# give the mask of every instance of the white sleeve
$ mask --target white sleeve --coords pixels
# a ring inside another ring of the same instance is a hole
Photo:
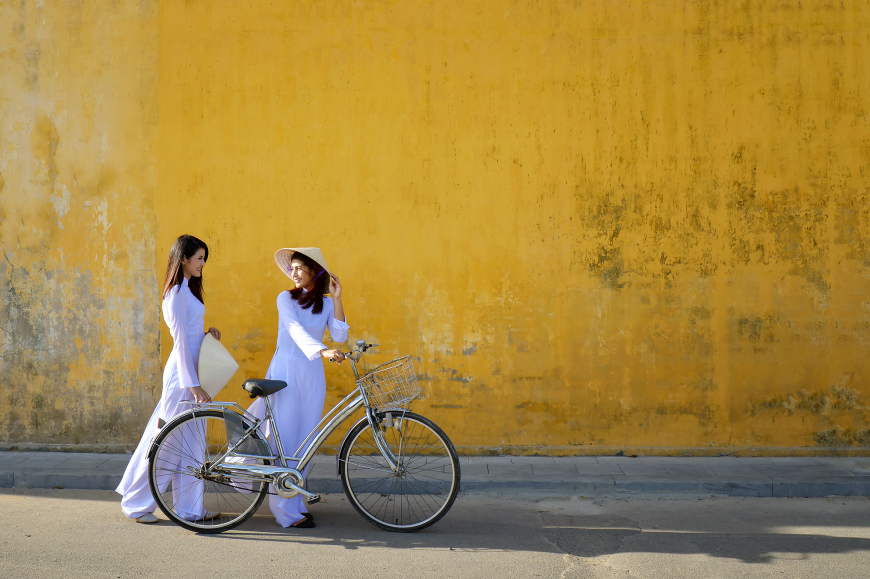
[[[277,299],[277,306],[279,313],[279,324],[282,331],[287,331],[293,340],[309,360],[316,360],[320,351],[329,348],[320,341],[311,336],[299,322],[297,318],[293,301],[288,292],[282,292]]]
[[[181,385],[185,388],[195,387],[200,385],[193,356],[189,346],[186,333],[188,297],[186,292],[182,292],[180,285],[171,288],[166,298],[168,315],[166,321],[174,342],[174,349],[178,350],[178,374]]]
[[[335,319],[334,312],[334,305],[330,299],[330,308],[327,326],[331,338],[334,342],[343,343],[347,340],[348,334],[349,326],[346,322]]]

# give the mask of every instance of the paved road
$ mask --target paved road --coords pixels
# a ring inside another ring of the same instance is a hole
[[[0,567],[4,578],[71,577],[208,577],[465,578],[555,577],[568,579],[741,577],[867,577],[870,566],[870,500],[863,497],[804,499],[632,495],[621,497],[540,496],[528,494],[462,494],[451,512],[434,527],[414,535],[382,532],[359,518],[341,495],[328,495],[328,503],[313,506],[318,526],[310,530],[283,530],[270,516],[266,507],[239,529],[215,536],[195,535],[164,521],[150,526],[135,524],[121,516],[118,496],[108,491],[0,489]]]

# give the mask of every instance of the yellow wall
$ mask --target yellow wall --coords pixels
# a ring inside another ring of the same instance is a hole
[[[276,247],[318,245],[344,282],[351,335],[383,343],[378,360],[414,353],[426,396],[413,408],[436,420],[464,452],[596,453],[620,448],[651,452],[803,452],[813,448],[869,449],[870,218],[868,201],[869,13],[865,2],[748,3],[685,1],[581,2],[168,2],[113,10],[139,12],[108,32],[92,18],[72,27],[57,13],[54,44],[75,47],[74,30],[87,29],[86,86],[120,87],[114,97],[89,110],[81,103],[65,117],[82,125],[59,143],[77,142],[86,169],[96,174],[107,162],[116,168],[118,198],[104,194],[118,220],[105,247],[92,209],[85,207],[43,251],[68,277],[103,276],[96,288],[116,308],[88,326],[102,335],[130,327],[141,333],[104,357],[100,348],[76,358],[82,366],[122,359],[140,370],[140,389],[160,388],[154,353],[158,317],[157,288],[171,243],[182,232],[203,237],[212,251],[206,270],[206,324],[220,327],[245,376],[263,376],[273,352],[277,327],[275,296],[289,284],[271,261]],[[53,207],[20,196],[33,179],[10,172],[9,141],[29,142],[37,131],[29,125],[11,133],[3,120],[3,245],[31,276],[28,286],[5,283],[43,291],[33,257],[9,241],[10,208]],[[89,387],[111,392],[127,425],[144,421],[116,377],[80,368],[60,388],[65,394]],[[142,253],[135,265],[151,272],[133,282],[101,264],[115,252]],[[328,405],[350,388],[349,370],[330,367]],[[87,133],[94,144],[79,144],[89,117],[114,136],[102,154],[103,134]],[[140,326],[123,314],[136,291],[144,299]],[[56,59],[48,70],[79,79],[68,62]],[[4,367],[23,350],[3,339]],[[28,297],[22,311],[34,312],[47,301]],[[78,88],[66,88],[70,102],[86,103]],[[27,101],[23,71],[12,86]],[[172,344],[161,324],[162,357]],[[222,397],[243,401],[235,385]],[[74,291],[76,309],[88,303]],[[70,318],[67,332],[83,323]]]
[[[154,278],[156,219],[153,197],[156,184],[154,144],[157,132],[158,6],[151,2],[88,3],[0,2],[0,250],[0,441],[46,445],[77,445],[95,448],[127,447],[137,439],[160,394],[159,315],[156,304],[159,294]]]

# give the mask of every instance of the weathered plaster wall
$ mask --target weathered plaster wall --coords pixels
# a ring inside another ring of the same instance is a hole
[[[157,4],[153,2],[0,2],[0,244],[3,254],[0,264],[0,442],[101,447],[129,446],[137,440],[160,392],[160,360],[154,237],[156,233],[153,193],[156,184],[154,143],[157,129]]]
[[[610,452],[616,448],[658,452],[809,452],[821,449],[870,449],[870,299],[870,224],[867,177],[870,13],[865,2],[628,2],[317,2],[176,2],[54,6],[0,3],[0,216],[2,311],[2,431],[10,440],[135,442],[160,388],[160,363],[171,343],[158,316],[158,285],[173,238],[187,232],[206,239],[213,251],[206,270],[206,324],[219,326],[247,376],[263,376],[278,332],[274,296],[289,285],[270,257],[277,246],[319,245],[344,282],[353,340],[362,336],[382,343],[380,361],[401,353],[414,353],[426,395],[414,408],[434,418],[466,452]],[[329,367],[329,404],[350,386],[347,368]],[[222,397],[247,402],[234,385]]]
[[[277,325],[274,296],[288,284],[273,265],[272,252],[283,245],[319,245],[343,280],[353,334],[382,342],[382,360],[399,353],[415,353],[427,397],[415,407],[436,420],[465,449],[594,453],[608,448],[683,449],[870,447],[868,220],[868,8],[865,2],[671,2],[325,2],[161,3],[158,264],[176,235],[188,231],[205,237],[214,249],[206,277],[210,324],[220,325],[247,375],[263,375],[273,352]],[[331,369],[328,403],[348,389],[347,370]]]

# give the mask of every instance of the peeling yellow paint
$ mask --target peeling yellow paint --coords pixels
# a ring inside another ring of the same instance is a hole
[[[2,426],[10,440],[41,439],[55,427],[30,427],[39,396],[62,396],[60,407],[90,420],[99,399],[123,426],[105,440],[131,441],[159,387],[158,334],[164,360],[171,344],[159,318],[157,287],[171,242],[182,232],[205,238],[212,250],[205,276],[207,324],[220,327],[245,376],[264,375],[278,331],[274,296],[288,285],[270,258],[276,247],[317,244],[343,280],[352,335],[383,343],[376,361],[412,353],[426,393],[414,408],[437,421],[465,452],[596,453],[619,448],[658,452],[812,452],[822,448],[869,449],[870,213],[868,209],[868,52],[870,16],[861,2],[744,3],[685,0],[626,2],[354,2],[126,3],[110,8],[21,9],[3,5],[3,108],[0,120],[0,202],[4,323],[19,329],[2,340],[3,372],[41,385],[31,398],[3,396]],[[328,368],[330,404],[350,387],[347,368]],[[248,403],[237,387],[223,396]]]
[[[2,442],[123,448],[137,440],[160,392],[160,371],[153,207],[156,119],[151,113],[157,101],[157,5],[150,2],[124,2],[111,5],[18,3],[0,2],[0,246],[3,252],[0,265],[0,436]],[[136,50],[119,58],[120,46],[136,45]],[[88,95],[110,93],[111,100],[95,101]]]
[[[261,376],[269,363],[277,330],[274,297],[287,283],[270,261],[274,247],[320,245],[344,282],[353,339],[364,336],[382,343],[380,361],[401,353],[415,354],[426,397],[415,408],[434,418],[467,451],[574,453],[625,446],[663,453],[683,449],[870,447],[867,339],[868,248],[866,108],[868,14],[858,2],[801,4],[676,1],[640,3],[618,2],[560,2],[328,3],[254,4],[224,8],[178,3],[161,5],[158,263],[175,236],[185,230],[204,236],[215,248],[208,266],[208,321],[233,337],[260,328],[263,350],[237,349],[244,376]],[[345,369],[329,368],[329,403],[350,386]],[[837,405],[845,375],[857,402]],[[821,401],[804,407],[790,399]]]

